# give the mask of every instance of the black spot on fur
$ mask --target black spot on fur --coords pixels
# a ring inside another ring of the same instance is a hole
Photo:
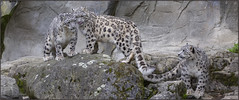
[[[123,47],[123,50],[126,50],[126,47]]]
[[[121,25],[120,28],[120,30],[123,30],[123,25]]]
[[[147,69],[147,67],[146,66],[142,66],[142,69]]]
[[[106,27],[104,27],[103,31],[106,32]]]
[[[111,27],[114,29],[116,29],[116,26],[113,24],[111,24]]]
[[[146,64],[142,61],[140,63],[141,66]]]
[[[46,52],[44,51],[45,54],[49,55],[50,53],[51,52]]]
[[[143,60],[142,56],[140,55],[137,57],[139,61]]]
[[[124,42],[124,38],[122,38],[122,42]]]
[[[107,34],[108,37],[110,37],[110,34]]]
[[[175,74],[172,74],[173,77]]]
[[[108,30],[109,34],[111,31],[110,27]]]
[[[135,41],[139,41],[139,36],[135,36]]]
[[[130,32],[129,31],[127,28],[126,32]]]
[[[105,24],[107,27],[109,24],[109,22],[107,20]]]
[[[148,75],[147,77],[151,79],[153,78],[153,75]]]
[[[134,32],[136,34],[138,34],[138,30],[135,29]]]
[[[129,36],[128,35],[124,36],[127,38],[125,39],[129,39]]]
[[[139,48],[136,52],[137,54],[141,53],[141,50]]]
[[[123,31],[122,34],[125,34],[125,31]]]

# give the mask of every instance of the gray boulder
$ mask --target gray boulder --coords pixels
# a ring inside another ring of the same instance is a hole
[[[151,97],[150,99],[153,99],[151,100],[156,99],[182,99],[182,98],[186,93],[186,88],[185,84],[181,81],[165,81],[167,82],[162,82],[155,84],[151,84],[147,87],[150,89],[155,89],[157,90],[157,94]]]
[[[1,98],[8,99],[19,99],[20,95],[18,85],[17,87],[16,81],[15,79],[4,75],[1,75]]]
[[[219,52],[214,55],[210,57],[210,68],[209,66],[210,74],[210,80],[213,81],[218,81],[222,83],[223,85],[228,86],[238,86],[238,68],[238,55],[237,53],[225,52]],[[212,85],[211,83],[212,87],[214,87],[213,84]],[[223,90],[222,88],[220,91]]]
[[[144,92],[143,79],[140,72],[135,67],[131,65],[118,62],[114,62],[108,55],[103,54],[95,54],[93,55],[77,55],[72,58],[67,58],[62,61],[57,61],[53,60],[45,62],[31,62],[23,64],[18,65],[15,69],[8,74],[16,79],[18,83],[22,83],[17,85],[20,87],[21,92],[27,94],[30,98],[47,99],[97,99],[95,98],[102,99],[144,99]]]

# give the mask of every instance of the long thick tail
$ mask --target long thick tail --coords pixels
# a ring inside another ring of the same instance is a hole
[[[133,38],[132,36],[133,49],[135,56],[134,55],[139,71],[144,75],[148,75],[152,73],[155,69],[154,67],[150,67],[149,64],[148,66],[143,55],[142,48],[141,40],[139,35],[138,32],[139,32],[138,29],[137,30],[135,27],[134,34],[136,34]]]
[[[170,71],[162,74],[157,74],[143,75],[144,79],[151,82],[160,82],[161,81],[170,79],[177,75],[179,72],[178,73],[179,69],[180,66],[177,66],[175,67]]]

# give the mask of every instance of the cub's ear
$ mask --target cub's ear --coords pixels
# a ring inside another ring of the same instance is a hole
[[[195,51],[195,48],[191,46],[190,45],[190,50],[194,55]]]

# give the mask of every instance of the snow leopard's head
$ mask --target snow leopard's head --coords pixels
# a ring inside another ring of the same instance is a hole
[[[90,18],[95,16],[95,14],[94,13],[89,11],[89,10],[84,7],[79,7],[81,8],[72,9],[72,12],[75,17],[77,22],[80,26],[83,25],[84,25],[84,24],[87,20],[92,19]]]
[[[188,45],[188,42],[186,45],[182,47],[180,52],[178,53],[178,57],[181,59],[189,59],[193,60],[196,56],[196,49],[197,51],[196,47],[195,47],[192,45]]]

